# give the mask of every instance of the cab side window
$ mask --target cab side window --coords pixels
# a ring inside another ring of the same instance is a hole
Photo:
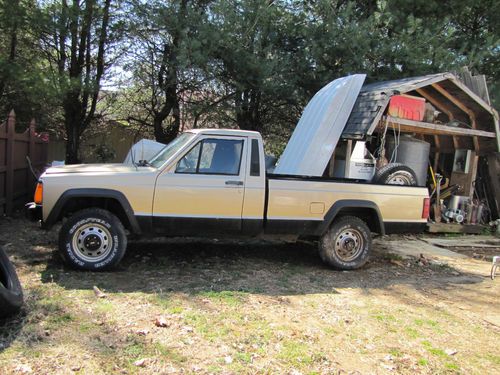
[[[204,139],[189,151],[177,164],[176,173],[204,174],[227,175],[239,175],[243,145],[243,140],[221,139]]]

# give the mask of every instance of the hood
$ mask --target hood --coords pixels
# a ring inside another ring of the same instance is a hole
[[[46,170],[45,174],[49,175],[56,174],[79,173],[93,173],[91,174],[100,173],[108,174],[113,173],[129,173],[139,171],[148,171],[153,170],[153,168],[147,167],[136,167],[132,165],[118,164],[78,164],[74,165],[67,165],[51,167]]]
[[[365,79],[366,74],[356,74],[334,80],[317,92],[307,105],[274,171],[275,174],[282,174],[312,176],[322,176],[343,131]]]

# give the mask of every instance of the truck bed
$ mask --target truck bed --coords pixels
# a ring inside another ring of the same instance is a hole
[[[319,235],[329,217],[345,209],[344,214],[358,214],[363,210],[371,213],[367,219],[368,223],[377,219],[383,222],[383,228],[372,227],[372,231],[390,233],[405,231],[418,232],[423,230],[427,222],[427,218],[422,218],[423,201],[429,196],[426,188],[394,185],[378,185],[356,180],[324,178],[320,177],[288,176],[267,174],[266,219],[266,233],[290,233],[290,227],[294,227],[299,234]],[[371,217],[374,213],[379,217]]]

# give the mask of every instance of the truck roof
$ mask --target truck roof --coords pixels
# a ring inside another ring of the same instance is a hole
[[[205,128],[201,129],[191,129],[187,131],[193,133],[197,134],[199,133],[212,135],[229,136],[256,136],[260,137],[260,133],[255,131],[242,130],[236,129],[220,129],[208,128]]]

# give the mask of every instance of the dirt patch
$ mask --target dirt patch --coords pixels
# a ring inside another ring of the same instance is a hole
[[[229,373],[490,373],[500,372],[500,359],[497,346],[499,335],[498,280],[489,281],[489,263],[470,258],[435,262],[414,258],[405,259],[386,252],[387,241],[405,241],[404,236],[377,240],[371,260],[362,270],[340,273],[321,264],[314,242],[301,242],[297,244],[210,240],[178,239],[132,243],[118,271],[94,273],[73,271],[63,265],[56,250],[57,231],[44,232],[21,219],[0,220],[0,241],[16,265],[26,296],[26,305],[21,315],[0,323],[0,367],[3,373]],[[92,289],[98,287],[106,296],[100,299]]]
[[[485,247],[449,247],[448,249],[452,251],[466,255],[469,257],[491,263],[494,256],[500,255],[500,247],[496,248],[492,247],[483,248]]]

